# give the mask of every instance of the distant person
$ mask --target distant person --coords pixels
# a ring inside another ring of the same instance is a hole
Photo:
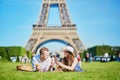
[[[106,53],[104,55],[105,62],[108,62],[108,59],[109,55],[110,54]]]
[[[81,59],[80,54],[77,53],[76,56],[80,65],[81,68]]]
[[[40,53],[38,56],[38,54],[33,57],[32,62],[34,71],[38,71],[45,72],[51,70],[49,69],[53,67],[51,65],[52,63],[51,62],[52,60],[50,56],[49,57],[49,52],[48,48],[44,47],[42,47],[39,52]]]
[[[34,52],[32,52],[31,60],[32,58],[33,60],[33,58],[36,54],[35,50]]]
[[[108,58],[106,57],[109,57],[109,55],[110,54],[106,53],[105,52],[104,57]]]
[[[120,54],[119,52],[118,59],[120,63]]]
[[[55,57],[55,61],[56,63],[59,67],[59,71],[66,71],[64,72],[68,71],[72,71],[81,72],[83,71],[80,66],[78,60],[76,56],[74,56],[75,54],[74,53],[74,49],[70,46],[66,46],[66,48],[64,50],[64,57],[62,61],[63,62],[59,62]]]
[[[90,53],[89,56],[89,61],[92,62],[92,53]]]
[[[29,60],[27,56],[27,52],[21,59],[21,63],[25,63],[29,62]]]
[[[85,58],[85,62],[88,62],[89,60],[89,53],[86,53]]]

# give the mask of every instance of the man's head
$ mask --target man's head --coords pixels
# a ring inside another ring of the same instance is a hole
[[[42,47],[39,52],[40,52],[40,57],[46,60],[49,56],[49,52],[48,48],[44,47]]]

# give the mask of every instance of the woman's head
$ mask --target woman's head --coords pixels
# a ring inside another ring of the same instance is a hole
[[[67,46],[66,48],[65,46],[64,53],[64,57],[67,57],[69,55],[73,55],[74,57],[74,50],[71,46]]]
[[[49,52],[48,48],[44,47],[42,47],[39,52],[40,52],[40,57],[46,60],[49,56]]]
[[[63,63],[66,65],[71,66],[74,60],[74,50],[71,46],[67,46],[64,50],[64,54]]]

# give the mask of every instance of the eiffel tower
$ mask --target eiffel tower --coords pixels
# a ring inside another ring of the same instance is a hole
[[[39,15],[37,23],[33,25],[33,31],[31,36],[28,42],[27,41],[26,49],[31,51],[34,52],[32,51],[37,51],[37,50],[40,46],[43,43],[50,40],[60,40],[68,43],[68,45],[70,45],[77,51],[82,52],[85,48],[78,35],[76,31],[76,24],[73,24],[71,20],[70,15],[68,11],[67,5],[66,4],[66,0],[43,0],[42,3],[42,7],[40,15]],[[48,22],[49,13],[50,7],[51,7],[54,6],[58,7],[60,15],[61,25],[62,26],[55,26],[57,25],[51,26],[47,26]]]

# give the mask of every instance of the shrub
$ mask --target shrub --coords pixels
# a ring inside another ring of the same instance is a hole
[[[16,46],[11,46],[9,47],[0,47],[0,56],[5,59],[10,60],[10,57],[17,57],[17,61],[19,61],[19,56],[22,56],[26,54],[26,49],[22,47]],[[31,56],[31,52],[29,52],[31,51],[27,52],[28,57],[30,58]]]

